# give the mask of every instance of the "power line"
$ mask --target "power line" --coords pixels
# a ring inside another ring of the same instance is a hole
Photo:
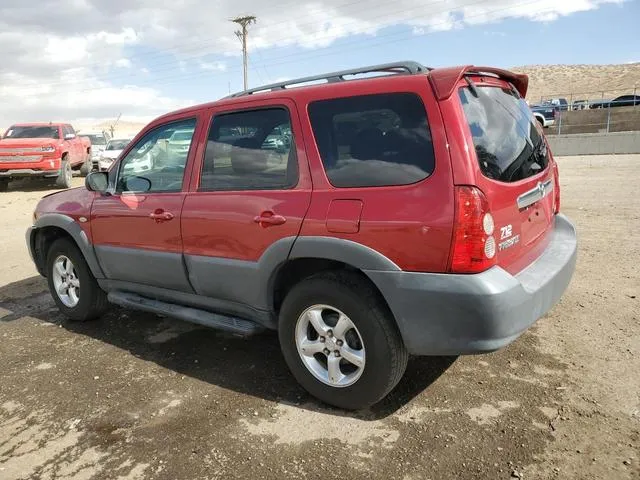
[[[270,62],[270,66],[274,66],[283,65],[300,62],[300,57],[304,57],[304,59],[313,59],[340,54],[342,54],[346,51],[350,51],[373,47],[403,41],[408,37],[413,37],[415,33],[402,31],[376,36],[376,40],[385,39],[393,37],[398,37],[391,40],[380,41],[372,43],[370,39],[352,41],[346,43],[347,47],[352,44],[355,47],[345,48],[345,44],[340,45],[340,50],[336,51],[326,51],[322,53],[310,54],[307,51],[278,57],[281,59],[290,58],[292,60],[274,62]],[[206,76],[207,78],[220,77],[231,72],[237,71],[237,69],[227,70],[224,74],[217,74],[211,75],[207,72],[203,72],[199,74],[181,74],[173,76],[164,77],[163,81],[155,83],[151,86],[168,85],[180,82],[184,79],[189,78],[197,78]],[[542,0],[535,0],[527,2],[521,2],[517,4],[497,9],[491,11],[465,17],[465,19],[470,19],[485,16],[523,6],[541,2]],[[78,90],[78,92],[87,92],[99,90],[103,88],[119,88],[109,85],[108,86]],[[545,14],[556,10],[555,6],[545,9],[536,11],[535,14]],[[448,20],[429,25],[432,28],[448,24]],[[49,92],[26,95],[21,95],[23,97],[47,95]],[[36,87],[46,86],[46,84],[39,83]],[[329,46],[322,50],[329,50],[334,47]],[[427,15],[413,17],[418,19]],[[437,32],[429,32],[425,35]],[[60,85],[68,85],[66,82]],[[89,82],[94,79],[88,79]],[[448,10],[451,12],[456,10]]]
[[[411,19],[420,19],[436,15],[452,13],[461,9],[478,5],[486,2],[489,0],[477,0],[473,2],[461,5],[455,8],[449,8],[434,12],[429,12],[422,15],[414,15]],[[171,60],[171,61],[148,65],[154,74],[172,71],[176,67],[174,66],[184,59]],[[128,74],[98,76],[83,81],[109,81],[124,80],[134,78],[138,75],[134,73],[126,73]],[[492,11],[466,17],[471,18],[477,17],[522,6],[541,2],[542,0],[533,0],[526,2],[522,2]],[[448,0],[438,0],[433,2],[421,5],[411,9],[405,9],[401,11],[404,13],[419,9],[423,9],[427,6],[434,5],[440,3],[447,3]],[[316,55],[309,55],[305,52],[280,56],[278,60],[285,58],[304,56],[306,58],[312,58]],[[44,83],[38,83],[37,87],[65,85],[69,83],[64,81]],[[298,38],[298,36],[290,36],[272,39],[272,43],[284,42]],[[391,34],[377,35],[376,38],[384,38],[405,33],[403,32],[396,32]],[[345,44],[347,45],[362,43],[363,40],[355,40]],[[447,24],[448,20],[439,23],[430,25],[432,27]],[[379,17],[372,17],[373,20],[390,15],[390,13],[387,12]],[[318,50],[325,50],[336,47],[331,45]],[[177,77],[173,75],[168,78],[182,78],[187,76],[180,75]],[[277,65],[285,62],[271,62],[270,65]],[[169,68],[157,69],[153,68],[160,66],[166,66]],[[358,21],[343,24],[342,26],[357,23]],[[197,56],[192,57],[188,57],[187,60],[200,58]],[[237,71],[232,69],[225,73]],[[259,55],[259,49],[256,50]],[[366,42],[370,42],[367,38]],[[392,15],[396,12],[391,12]]]

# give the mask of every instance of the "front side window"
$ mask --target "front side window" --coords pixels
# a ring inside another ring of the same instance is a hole
[[[474,92],[465,87],[459,90],[459,96],[472,136],[477,158],[482,172],[486,177],[505,182],[513,182],[533,176],[545,169],[549,161],[545,143],[537,127],[535,117],[526,102],[513,90],[507,88],[475,86]]]
[[[292,137],[289,112],[283,108],[267,108],[257,110],[228,113],[215,116],[212,120],[201,174],[200,191],[259,190],[284,189],[295,187],[298,180],[298,167],[295,146]]]
[[[140,139],[121,161],[116,185],[118,192],[169,192],[181,190],[186,164],[196,125],[196,119],[190,119],[164,125],[153,130]],[[182,140],[171,142],[172,137],[176,132],[180,132]]]
[[[320,155],[329,181],[334,187],[368,187],[412,184],[425,179],[434,171],[435,166],[433,146],[425,108],[420,98],[412,93],[391,93],[334,99],[313,102],[309,106],[309,115]]]

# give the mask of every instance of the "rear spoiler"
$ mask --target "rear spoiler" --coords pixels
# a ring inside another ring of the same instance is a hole
[[[519,74],[493,67],[481,67],[470,65],[465,66],[461,66],[442,68],[437,68],[429,72],[428,76],[436,97],[439,100],[445,100],[451,96],[460,80],[468,75],[481,75],[485,74],[503,79],[511,83],[519,93],[522,98],[526,97],[529,80],[527,74]]]

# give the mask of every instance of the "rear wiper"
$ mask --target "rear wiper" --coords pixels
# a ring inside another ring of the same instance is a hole
[[[465,75],[464,78],[470,90],[474,97],[478,98],[478,92],[477,88],[474,83],[473,83],[469,77],[470,76]]]
[[[527,163],[538,160],[542,157],[546,156],[546,145],[542,137],[539,142],[536,146],[532,148],[531,154],[518,160],[511,165],[510,170],[509,180],[511,181],[516,173]]]

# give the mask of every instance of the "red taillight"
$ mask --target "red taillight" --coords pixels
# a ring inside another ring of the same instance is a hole
[[[560,191],[559,174],[558,165],[554,162],[553,168],[554,178],[554,214],[558,214],[560,210]]]
[[[487,199],[479,189],[469,186],[456,187],[455,193],[456,197],[454,230],[452,246],[452,254],[450,264],[450,271],[456,273],[476,273],[484,271],[495,265],[496,261],[496,243],[493,234],[494,226]]]

